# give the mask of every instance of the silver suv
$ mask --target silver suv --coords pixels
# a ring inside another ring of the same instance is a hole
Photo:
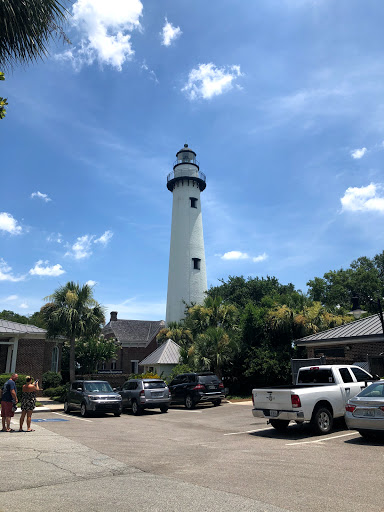
[[[134,415],[139,415],[144,409],[155,408],[160,408],[161,413],[167,413],[171,400],[171,394],[167,385],[163,380],[157,379],[130,379],[124,383],[123,388],[119,392],[122,398],[122,408],[131,408]]]
[[[120,395],[113,390],[110,384],[106,381],[93,381],[79,380],[71,383],[70,389],[64,403],[64,410],[67,414],[73,409],[80,410],[82,417],[86,416],[90,413],[99,412],[113,412],[115,416],[120,416],[122,411],[122,400]]]

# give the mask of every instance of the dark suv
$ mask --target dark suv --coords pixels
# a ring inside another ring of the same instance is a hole
[[[212,402],[214,406],[220,405],[222,399],[225,398],[224,390],[224,386],[220,379],[215,374],[206,372],[208,373],[187,373],[178,375],[170,384],[169,388],[172,395],[172,404],[185,404],[186,409],[193,409],[197,403],[207,401]]]

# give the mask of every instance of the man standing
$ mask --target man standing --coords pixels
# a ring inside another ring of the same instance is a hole
[[[4,384],[2,392],[1,403],[2,430],[2,431],[11,432],[14,430],[10,428],[11,419],[14,415],[13,408],[13,403],[17,404],[16,384],[15,383],[18,378],[18,374],[14,373],[8,381]]]

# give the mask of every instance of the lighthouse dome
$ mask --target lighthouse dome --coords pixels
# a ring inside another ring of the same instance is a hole
[[[184,144],[184,147],[177,152],[176,155],[177,159],[177,163],[196,163],[196,154],[192,149],[188,147],[188,144]]]

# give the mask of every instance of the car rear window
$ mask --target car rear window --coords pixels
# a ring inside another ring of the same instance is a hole
[[[219,378],[215,375],[207,375],[203,376],[199,376],[199,382],[203,384],[216,384],[220,382]]]
[[[300,370],[298,376],[298,384],[330,384],[334,383],[334,378],[331,369],[307,369],[305,370]]]
[[[360,397],[374,397],[383,398],[384,396],[384,382],[379,382],[381,383],[375,383],[369,386],[363,390],[357,395]]]
[[[152,381],[150,382],[144,382],[144,388],[147,389],[155,389],[167,387],[164,381]]]

